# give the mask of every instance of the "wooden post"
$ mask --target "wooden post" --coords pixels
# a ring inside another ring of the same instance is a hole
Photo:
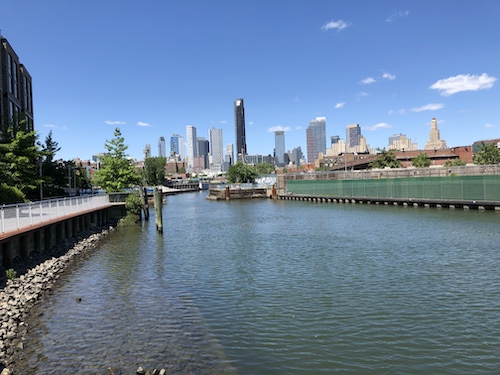
[[[162,193],[158,188],[154,188],[154,200],[155,214],[156,228],[159,233],[163,233],[162,214],[162,208],[163,204],[162,199]]]
[[[146,187],[143,187],[142,192],[142,208],[144,216],[144,220],[147,221],[149,220],[149,213],[148,200],[147,191]]]
[[[225,188],[225,198],[226,200],[230,200],[230,187],[227,185]]]
[[[273,183],[272,190],[272,199],[275,200],[277,199],[277,193],[275,185]]]

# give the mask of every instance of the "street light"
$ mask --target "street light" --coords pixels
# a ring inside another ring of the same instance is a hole
[[[42,171],[43,159],[40,157],[38,161],[39,161],[39,167],[40,185],[40,201],[44,200],[43,199],[43,182],[42,175],[43,177]]]

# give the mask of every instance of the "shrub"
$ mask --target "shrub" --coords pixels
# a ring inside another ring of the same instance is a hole
[[[11,269],[7,269],[6,272],[6,277],[8,280],[12,280],[16,278],[17,274],[17,272],[15,270]]]

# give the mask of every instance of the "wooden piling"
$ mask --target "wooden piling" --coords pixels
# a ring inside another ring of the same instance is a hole
[[[145,222],[149,220],[149,213],[148,200],[147,191],[146,187],[143,187],[142,192],[142,208]]]
[[[162,193],[158,188],[154,188],[154,202],[155,214],[156,228],[159,233],[163,233],[163,229],[162,212],[163,203],[162,200],[163,200]]]

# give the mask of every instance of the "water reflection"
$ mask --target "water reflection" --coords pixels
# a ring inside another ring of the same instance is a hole
[[[164,212],[164,236],[155,234],[154,220],[134,229],[117,230],[103,242],[99,251],[66,274],[42,310],[44,314],[33,321],[25,356],[19,364],[22,373],[97,373],[113,365],[132,373],[138,366],[168,368],[172,373],[221,374],[311,374],[340,372],[380,374],[393,373],[494,373],[499,366],[500,326],[500,299],[498,295],[500,256],[498,251],[500,214],[489,212],[356,205],[314,204],[301,202],[246,201],[216,202],[206,201],[203,195],[187,194],[168,198]],[[75,303],[75,296],[82,296],[82,303]]]

